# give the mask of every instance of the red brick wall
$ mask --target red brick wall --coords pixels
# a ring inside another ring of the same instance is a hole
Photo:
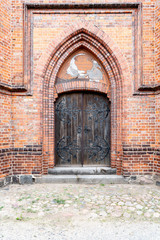
[[[1,22],[0,29],[0,82],[6,84],[10,84],[11,82],[11,61],[12,55],[11,48],[12,50],[11,31],[11,1],[9,0],[1,0],[0,3],[0,24]]]
[[[156,83],[159,84],[160,84],[160,2],[158,1],[156,2],[155,17],[155,36],[156,40],[155,45],[155,54],[156,52],[155,61],[156,65],[155,67],[156,79]],[[159,175],[160,173],[160,95],[157,95],[156,98],[156,150],[157,150],[155,154],[155,173],[156,171]]]
[[[11,82],[11,51],[12,47],[11,42],[11,1],[9,0],[3,0],[1,1],[0,2],[0,82],[4,84],[10,84]],[[11,97],[7,95],[2,95],[4,94],[0,93],[0,177],[3,177],[11,173],[11,149],[12,145],[11,130]]]
[[[11,173],[11,149],[12,145],[11,126],[11,97],[9,96],[0,94],[0,135],[0,177],[3,177]]]
[[[40,119],[42,103],[40,94],[36,93],[36,87],[39,92],[39,88],[41,89],[41,83],[39,87],[35,84],[34,93],[34,97],[23,97],[25,96],[12,97],[13,101],[13,111],[12,109],[13,117],[12,121],[13,125],[13,129],[12,134],[14,143],[13,150],[14,148],[12,161],[13,165],[13,174],[27,173],[31,174],[32,173],[41,173],[42,155],[42,134],[41,117]]]
[[[159,174],[160,176],[160,96],[157,96],[156,99],[156,145],[155,160],[155,172]]]
[[[49,158],[42,155],[42,151],[45,145],[44,138],[43,126],[44,107],[42,99],[44,91],[43,86],[44,78],[44,74],[51,59],[52,54],[59,43],[70,34],[72,30],[82,27],[91,29],[95,27],[99,30],[100,39],[105,39],[105,36],[109,36],[111,41],[106,43],[114,53],[123,75],[123,80],[118,90],[118,85],[111,88],[115,91],[119,90],[120,97],[123,99],[121,113],[117,115],[119,132],[112,140],[114,148],[113,155],[114,163],[119,158],[123,161],[120,164],[122,173],[126,175],[135,174],[149,174],[158,171],[159,161],[158,149],[160,148],[159,111],[159,95],[155,95],[158,91],[154,92],[150,90],[146,92],[137,89],[141,86],[154,87],[160,82],[160,49],[159,45],[160,29],[159,23],[160,9],[156,0],[151,1],[147,0],[142,0],[142,14],[139,13],[139,29],[136,28],[136,20],[134,21],[135,12],[126,13],[127,10],[122,8],[117,10],[124,12],[110,14],[111,9],[104,13],[94,13],[82,14],[79,9],[75,13],[65,14],[63,11],[55,13],[45,14],[38,12],[32,16],[32,27],[33,33],[30,40],[28,37],[25,44],[31,42],[33,55],[31,61],[33,67],[28,71],[33,77],[30,84],[30,74],[26,81],[23,77],[24,71],[23,57],[24,53],[23,36],[24,31],[23,12],[23,3],[39,3],[39,0],[22,1],[14,0],[12,6],[12,14],[7,14],[7,19],[12,15],[12,42],[10,32],[6,30],[8,47],[3,49],[6,55],[10,53],[7,59],[3,58],[1,62],[6,64],[2,74],[2,82],[20,86],[24,85],[28,87],[30,93],[30,85],[32,94],[28,95],[17,93],[12,95],[12,137],[13,143],[12,150],[13,154],[12,159],[12,165],[13,173],[39,173],[44,169],[43,162],[50,161],[50,166],[53,166],[53,157]],[[123,3],[137,3],[137,0],[124,0]],[[8,6],[7,1],[2,1],[3,5],[2,10]],[[4,99],[10,99],[10,96],[3,95]],[[115,106],[113,106],[114,97],[112,97],[113,115]],[[141,44],[143,48],[142,58],[140,58],[141,52]],[[30,45],[28,47],[26,54],[29,55],[29,51]],[[143,27],[143,36],[141,36],[141,27]],[[106,0],[105,3],[111,3],[111,0]],[[123,56],[123,62],[118,52]],[[117,147],[117,143],[120,150],[115,150]],[[66,1],[58,1],[58,3],[63,3]],[[76,3],[83,2],[76,0]],[[11,64],[11,56],[12,58],[12,67]]]
[[[156,69],[155,67],[156,73],[156,82],[159,83],[160,83],[160,2],[158,1],[157,0],[155,7],[155,51],[156,55],[155,57]]]

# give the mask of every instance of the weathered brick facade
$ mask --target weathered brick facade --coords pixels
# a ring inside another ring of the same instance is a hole
[[[78,90],[106,93],[111,103],[111,167],[117,167],[117,174],[129,175],[150,174],[160,174],[160,52],[160,4],[158,0],[142,0],[140,4],[137,0],[109,1],[92,1],[92,5],[85,1],[45,1],[31,0],[27,1],[13,0],[1,0],[0,7],[0,96],[0,177],[16,174],[46,174],[49,167],[54,167],[54,138],[55,134],[54,109],[54,104],[60,93]],[[77,80],[70,82],[58,82],[57,77],[65,61],[78,49],[83,49],[93,54],[103,66],[107,76],[106,82],[90,82]]]
[[[156,49],[155,50],[156,55],[155,64],[156,82],[157,86],[158,85],[160,84],[160,3],[158,0],[156,4],[155,19],[155,38],[156,36],[155,42],[156,40],[155,45]],[[160,173],[160,149],[159,151],[160,145],[160,96],[158,95],[156,95],[156,101],[155,99],[156,107],[156,118],[155,116],[156,124],[156,138],[155,140],[156,144],[155,161],[155,171],[159,173]]]

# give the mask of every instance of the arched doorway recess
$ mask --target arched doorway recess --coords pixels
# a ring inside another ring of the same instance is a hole
[[[52,58],[51,58],[45,74],[43,89],[43,173],[47,173],[48,168],[54,166],[55,162],[55,112],[54,105],[57,98],[59,94],[71,91],[83,90],[88,91],[93,91],[101,93],[105,93],[110,100],[111,104],[111,144],[110,149],[111,163],[111,167],[117,167],[117,174],[121,174],[122,156],[123,156],[122,149],[122,143],[121,122],[122,100],[122,75],[120,66],[117,59],[112,51],[107,44],[93,33],[85,29],[81,29],[69,35],[64,41],[59,44],[52,54]],[[107,77],[102,80],[106,81],[88,81],[84,79],[78,77],[73,81],[64,82],[59,79],[58,75],[61,70],[63,63],[70,57],[79,50],[86,51],[96,57],[103,68]]]
[[[55,166],[71,166],[76,165],[80,166],[87,165],[91,166],[93,165],[110,166],[110,105],[109,100],[106,95],[99,94],[86,90],[84,91],[64,93],[59,96],[55,104]],[[75,85],[79,87],[83,86],[87,86],[87,90],[91,85],[96,85],[100,86],[102,83],[105,87],[107,92],[109,91],[110,85],[107,73],[98,58],[85,48],[80,47],[65,60],[58,72],[55,86],[57,91],[65,84]]]

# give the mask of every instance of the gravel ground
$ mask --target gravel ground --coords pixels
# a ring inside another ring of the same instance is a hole
[[[98,240],[111,239],[119,240],[123,239],[132,240],[160,240],[160,187],[152,185],[126,185],[120,184],[110,185],[98,184],[94,185],[62,184],[35,184],[33,185],[10,185],[0,189],[0,240],[14,240],[19,238],[27,240],[37,239],[69,240]]]

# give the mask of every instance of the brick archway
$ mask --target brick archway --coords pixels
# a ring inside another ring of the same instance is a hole
[[[121,174],[122,169],[121,169],[123,153],[122,150],[122,120],[121,116],[122,112],[122,84],[123,78],[121,68],[116,56],[115,57],[116,50],[119,57],[120,55],[119,51],[110,40],[109,41],[115,52],[110,48],[106,37],[104,33],[99,31],[99,33],[103,39],[98,37],[95,33],[88,30],[89,29],[82,28],[74,32],[73,32],[62,41],[57,46],[52,53],[49,58],[49,63],[46,68],[44,79],[43,92],[43,167],[42,172],[47,174],[47,169],[54,166],[54,103],[59,93],[77,90],[89,90],[106,93],[109,97],[111,102],[111,117],[112,121],[111,126],[111,167],[117,167],[117,174]],[[78,85],[72,86],[65,84],[61,86],[60,90],[55,89],[56,78],[57,74],[64,61],[75,51],[82,47],[95,54],[103,66],[109,77],[110,85],[110,93],[106,89],[99,85],[91,85],[87,87],[82,85]],[[121,61],[123,64],[123,68],[127,68],[124,58],[121,55]],[[96,30],[97,34],[97,28],[91,30]]]

